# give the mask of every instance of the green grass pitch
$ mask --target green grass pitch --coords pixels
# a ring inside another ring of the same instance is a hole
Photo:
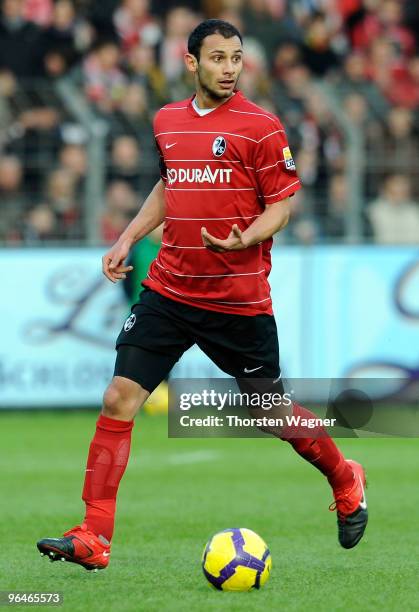
[[[327,510],[332,498],[327,484],[320,474],[296,455],[288,444],[272,439],[168,440],[166,418],[141,415],[135,425],[130,463],[121,484],[110,568],[92,574],[73,564],[51,563],[39,555],[34,545],[40,537],[56,537],[82,519],[83,504],[80,499],[87,451],[97,415],[91,412],[0,414],[0,453],[1,463],[0,590],[61,591],[64,595],[63,611],[234,611],[299,610],[327,611],[370,610],[391,611],[419,609],[418,570],[419,440],[390,439],[340,440],[345,455],[362,461],[367,468],[370,523],[363,541],[352,551],[341,550],[336,539],[336,515]],[[217,531],[231,526],[248,527],[259,533],[269,544],[273,559],[272,576],[263,590],[249,593],[221,593],[208,587],[199,564],[205,540]]]

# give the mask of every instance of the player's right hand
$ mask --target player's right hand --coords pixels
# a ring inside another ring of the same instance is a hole
[[[128,256],[131,244],[127,241],[121,243],[117,242],[102,258],[102,272],[108,279],[114,283],[118,281],[126,278],[126,273],[133,270],[133,266],[128,266],[124,265],[125,260]]]

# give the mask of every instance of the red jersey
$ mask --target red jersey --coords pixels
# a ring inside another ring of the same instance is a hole
[[[231,98],[208,114],[201,116],[193,109],[192,98],[165,106],[155,115],[154,132],[161,159],[162,178],[165,183],[166,214],[161,248],[156,259],[152,263],[144,285],[171,299],[204,309],[242,315],[273,314],[268,279],[271,266],[270,250],[272,238],[243,250],[216,253],[203,246],[200,227],[205,226],[210,234],[222,239],[227,238],[235,222],[243,232],[263,211],[266,205],[274,204],[296,192],[300,186],[284,130],[277,117],[246,99],[241,92],[236,92]]]

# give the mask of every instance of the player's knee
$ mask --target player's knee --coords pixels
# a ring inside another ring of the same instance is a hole
[[[103,413],[112,418],[113,417],[121,416],[125,411],[126,406],[125,405],[123,393],[121,391],[117,386],[111,383],[106,390],[104,394],[103,401]]]
[[[104,392],[102,413],[112,418],[123,418],[132,419],[136,414],[148,395],[146,391],[131,381],[117,381],[114,379]]]

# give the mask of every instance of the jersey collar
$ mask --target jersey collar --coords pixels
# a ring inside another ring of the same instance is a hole
[[[216,113],[217,115],[221,112],[230,108],[234,105],[240,100],[243,100],[244,96],[240,90],[235,90],[234,94],[226,101],[212,111],[212,112],[202,116],[197,113],[193,106],[192,102],[197,94],[193,94],[189,100],[188,105],[188,112],[196,118],[203,119],[206,117],[213,117]]]

